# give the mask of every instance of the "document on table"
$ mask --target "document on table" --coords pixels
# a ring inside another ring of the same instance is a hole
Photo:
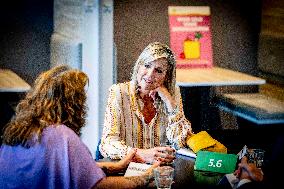
[[[196,155],[191,149],[187,148],[182,148],[176,151],[178,152],[175,153],[180,154],[186,156],[193,157],[191,158],[196,158],[197,156]]]
[[[237,184],[238,186],[239,180],[233,173],[230,174],[226,174],[225,176],[230,184],[232,188],[236,188]]]
[[[124,176],[126,177],[133,176],[140,176],[144,174],[147,170],[147,169],[151,167],[151,165],[150,164],[140,163],[130,162],[130,163],[126,171]]]

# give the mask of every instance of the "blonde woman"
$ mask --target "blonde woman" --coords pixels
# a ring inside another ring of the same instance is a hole
[[[156,161],[167,162],[173,161],[174,157],[172,148],[161,146],[164,142],[169,142],[179,148],[186,146],[186,138],[192,134],[191,124],[184,116],[182,101],[179,88],[176,84],[176,62],[172,51],[168,46],[159,42],[154,42],[147,46],[140,55],[134,67],[131,81],[123,83],[116,84],[110,87],[108,101],[105,114],[104,128],[99,148],[102,155],[112,159],[121,159],[133,148],[138,148],[135,158],[139,162],[151,163]]]

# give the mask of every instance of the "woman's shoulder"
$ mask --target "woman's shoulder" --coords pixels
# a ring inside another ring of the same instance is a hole
[[[119,83],[111,85],[109,89],[109,91],[111,91],[115,93],[119,92],[120,93],[125,93],[125,92],[127,93],[133,88],[131,82],[129,81],[127,82]]]
[[[179,94],[180,92],[180,87],[177,85],[175,85],[175,94]]]
[[[76,139],[78,138],[79,140],[79,136],[70,128],[62,124],[57,124],[59,125],[51,125],[44,129],[43,135],[46,139],[47,138],[51,137],[55,139],[57,138],[64,139],[69,139],[71,138]]]
[[[175,90],[180,90],[180,87],[177,85],[175,85]]]

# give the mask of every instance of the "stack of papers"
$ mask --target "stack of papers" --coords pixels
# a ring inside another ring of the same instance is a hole
[[[196,158],[197,157],[195,153],[190,149],[186,148],[182,148],[178,150],[177,153],[178,154],[185,155],[183,156],[188,156],[194,158]]]
[[[130,163],[126,171],[124,176],[126,177],[133,176],[140,176],[144,174],[147,170],[147,169],[151,167],[151,165],[150,164],[140,163],[130,162]]]
[[[147,170],[147,169],[151,167],[151,165],[149,164],[142,163],[130,162],[130,163],[126,171],[124,176],[128,177],[131,176],[139,176],[144,174]],[[186,156],[193,157],[191,158],[195,158],[197,157],[195,153],[190,149],[186,148],[182,148],[176,151],[178,152],[175,153],[180,154]]]

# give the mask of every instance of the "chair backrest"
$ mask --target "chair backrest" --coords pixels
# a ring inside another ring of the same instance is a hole
[[[96,151],[96,155],[95,160],[97,161],[104,158],[101,154],[99,148],[99,147],[101,143],[101,139],[100,139],[97,146]]]

